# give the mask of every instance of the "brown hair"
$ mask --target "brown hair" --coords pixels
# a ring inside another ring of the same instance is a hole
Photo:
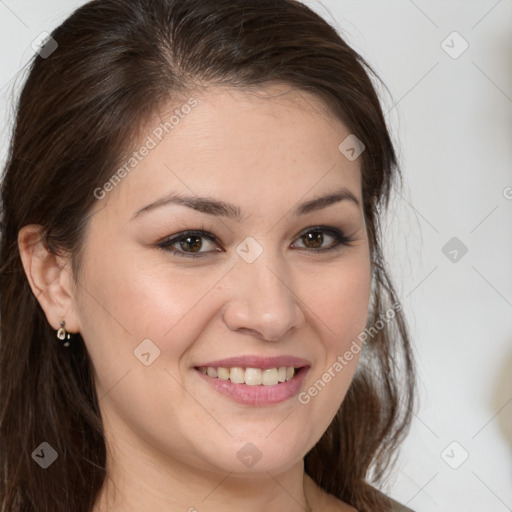
[[[248,89],[277,81],[316,95],[367,146],[361,158],[363,198],[372,262],[373,288],[367,326],[373,326],[398,299],[387,272],[380,244],[379,215],[387,208],[394,179],[400,176],[395,152],[370,75],[377,75],[325,20],[301,3],[290,0],[94,0],[82,6],[51,34],[59,46],[49,55],[36,55],[21,93],[2,188],[0,277],[1,281],[0,382],[1,397],[0,436],[0,493],[3,512],[91,512],[106,475],[106,447],[89,358],[83,339],[77,333],[76,350],[61,348],[25,276],[17,242],[18,231],[27,224],[41,224],[44,243],[51,252],[72,254],[72,271],[76,283],[88,214],[96,200],[93,192],[110,178],[135,139],[141,126],[165,103],[183,94],[213,85],[225,85]],[[399,444],[408,431],[415,402],[415,377],[408,328],[401,310],[365,343],[358,369],[336,417],[318,443],[305,457],[305,471],[324,489],[363,512],[391,510],[390,500],[377,490],[395,460]],[[45,440],[59,453],[58,462],[41,471],[30,455]]]

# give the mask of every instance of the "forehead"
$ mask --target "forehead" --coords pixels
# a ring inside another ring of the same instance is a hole
[[[322,192],[341,184],[349,186],[360,199],[360,159],[351,162],[340,151],[338,146],[350,133],[347,127],[333,115],[322,101],[312,94],[282,85],[273,84],[256,90],[242,90],[230,87],[219,87],[197,94],[191,94],[163,107],[143,126],[134,151],[128,153],[122,178],[107,194],[107,200],[117,202],[117,208],[132,210],[144,202],[154,200],[155,195],[174,190],[201,195],[209,195],[255,206],[264,198],[279,196],[279,200],[296,199],[315,192],[315,188]],[[98,209],[106,206],[98,203]]]

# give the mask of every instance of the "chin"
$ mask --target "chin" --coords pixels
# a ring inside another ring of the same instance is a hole
[[[222,464],[222,470],[236,473],[242,475],[252,475],[254,478],[255,473],[261,473],[268,477],[268,472],[277,473],[284,471],[301,461],[304,455],[307,451],[301,447],[295,449],[290,441],[290,437],[277,436],[273,437],[270,430],[264,434],[249,436],[244,436],[244,439],[234,443],[232,449],[224,450],[224,460],[226,460],[226,464]],[[215,462],[219,463],[218,457],[219,450],[217,449]]]

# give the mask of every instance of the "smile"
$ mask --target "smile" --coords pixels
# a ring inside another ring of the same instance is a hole
[[[221,367],[202,367],[195,367],[196,373],[213,391],[225,396],[238,403],[253,406],[263,406],[275,404],[291,399],[299,393],[310,367],[306,366],[295,369],[294,367],[276,367],[272,368],[236,367],[231,368]]]
[[[245,384],[251,386],[256,386],[260,385],[267,386],[271,386],[291,380],[296,372],[294,366],[286,366],[262,369],[249,367],[245,368],[239,367],[225,368],[227,367],[206,367],[202,366],[199,370],[210,377],[238,384]]]

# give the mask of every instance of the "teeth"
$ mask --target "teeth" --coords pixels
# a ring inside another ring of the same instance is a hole
[[[261,385],[262,370],[258,368],[246,368],[245,373],[245,384],[253,386],[256,385]]]
[[[247,368],[235,367],[231,368],[219,367],[200,367],[199,370],[210,377],[214,378],[218,378],[225,381],[229,380],[234,383],[250,385],[253,386],[259,385],[270,386],[287,381],[292,379],[295,373],[294,367],[284,367],[263,369],[257,368]]]
[[[244,383],[245,375],[243,368],[235,367],[230,369],[230,377],[231,382],[236,383]]]
[[[228,368],[218,367],[217,370],[217,377],[220,379],[225,381],[229,379],[230,375],[230,371]]]
[[[276,368],[269,368],[271,369],[266,369],[262,370],[262,376],[261,383],[264,385],[274,385],[278,384],[279,380],[278,379],[278,369]]]

